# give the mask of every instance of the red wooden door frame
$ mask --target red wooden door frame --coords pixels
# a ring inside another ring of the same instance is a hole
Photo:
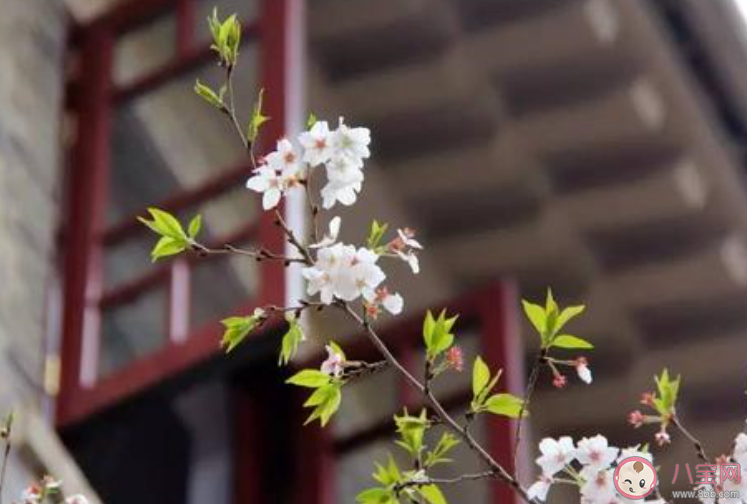
[[[67,177],[66,216],[61,242],[64,250],[64,295],[61,390],[57,403],[57,424],[63,426],[79,421],[96,412],[216,354],[221,331],[218,322],[185,333],[189,308],[189,267],[195,260],[183,258],[162,265],[150,273],[108,292],[103,290],[102,267],[104,246],[120,242],[140,230],[134,216],[108,228],[104,219],[108,199],[109,139],[113,107],[125,100],[153,89],[199,64],[214,58],[207,44],[196,45],[193,35],[194,0],[131,0],[120,4],[89,25],[76,28],[72,38],[79,53],[79,66],[68,87],[68,103],[78,114],[76,144],[72,147]],[[170,294],[168,342],[159,350],[106,377],[97,378],[101,308],[135,296],[161,282],[168,282]],[[289,27],[289,12],[304,0],[262,0],[262,10],[259,20],[245,27],[243,40],[259,43],[260,52],[260,81],[267,91],[265,105],[271,120],[264,129],[262,144],[266,147],[285,134],[287,127],[288,52],[293,34]],[[116,86],[111,79],[114,39],[123,31],[168,10],[173,8],[177,19],[177,54],[168,64],[125,86]],[[166,201],[153,203],[172,212],[205,200],[243,182],[251,168],[248,160],[244,163],[216,176],[199,187],[175,194]],[[236,308],[236,313],[247,313],[258,305],[283,303],[285,294],[285,278],[282,264],[266,261],[260,265],[260,289],[258,295]],[[223,243],[249,237],[271,250],[283,250],[283,238],[270,213],[264,213],[260,221],[219,240]]]
[[[518,298],[515,286],[509,282],[500,282],[435,307],[434,312],[447,307],[450,313],[460,313],[458,325],[478,328],[482,355],[492,369],[503,368],[501,386],[521,396],[524,386],[523,348],[518,325]],[[331,438],[329,427],[322,429],[316,424],[304,427],[298,437],[297,496],[294,501],[300,504],[336,504],[334,492],[335,477],[334,462],[336,458],[361,446],[393,434],[393,423],[389,420],[374,425],[350,436],[335,440]],[[382,338],[403,363],[413,362],[412,355],[422,347],[422,315],[418,314],[397,322],[379,333]],[[486,415],[487,449],[508,471],[514,471],[512,454],[515,426],[515,421],[492,415]],[[382,358],[362,334],[353,344],[345,347],[346,353],[350,358],[374,361]],[[496,504],[511,504],[517,502],[514,492],[504,484],[491,480],[489,484],[490,502]],[[400,403],[412,411],[420,408],[423,404],[412,392],[412,387],[400,379]],[[471,390],[466,393],[444,398],[443,403],[447,408],[470,404]],[[302,411],[303,395],[299,393],[297,425],[302,424],[308,411]],[[299,369],[318,365],[318,358],[300,365]],[[422,372],[410,368],[418,377]],[[472,372],[468,365],[464,372]]]

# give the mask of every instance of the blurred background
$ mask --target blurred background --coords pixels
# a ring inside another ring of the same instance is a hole
[[[341,210],[344,240],[362,242],[372,218],[416,229],[425,248],[418,277],[398,263],[389,268],[392,287],[406,297],[406,314],[382,321],[382,333],[412,370],[417,370],[423,309],[447,306],[464,313],[458,329],[468,368],[477,352],[505,371],[503,386],[520,394],[538,341],[518,311],[520,297],[542,300],[549,285],[562,305],[585,303],[588,311],[568,329],[596,344],[589,357],[595,380],[587,387],[570,373],[566,390],[553,389],[549,374],[542,375],[519,464],[525,485],[531,482],[536,443],[542,436],[606,434],[619,447],[653,441],[654,428],[631,429],[625,419],[663,366],[683,375],[679,413],[713,456],[728,452],[745,419],[747,327],[747,149],[747,2],[742,0],[37,0],[4,0],[0,25],[0,267],[5,289],[0,296],[0,408],[19,412],[8,494],[18,491],[31,475],[49,471],[92,496],[95,503],[349,503],[370,481],[371,464],[390,451],[391,414],[420,404],[390,369],[345,388],[342,410],[330,429],[301,428],[303,397],[282,384],[287,373],[275,365],[282,324],[271,324],[227,358],[219,353],[220,319],[265,304],[295,300],[302,288],[296,271],[229,257],[150,262],[153,236],[134,219],[149,206],[163,207],[185,219],[200,212],[207,244],[282,247],[281,235],[244,186],[251,165],[228,121],[192,93],[195,78],[218,88],[224,75],[210,51],[206,17],[215,5],[221,15],[237,12],[245,31],[234,86],[243,121],[262,86],[269,117],[262,148],[301,130],[309,110],[335,124],[338,116],[373,130],[372,154],[359,204]],[[324,340],[335,336],[355,359],[372,356],[354,327],[323,313],[308,320],[310,338],[295,366],[319,365]],[[675,464],[698,463],[690,446],[676,435],[665,451],[653,446],[664,491],[669,491]],[[503,462],[510,462],[511,424],[493,418],[476,426],[477,434]],[[510,493],[486,482],[449,490],[450,502],[513,502]],[[456,414],[469,398],[469,372],[452,375],[438,391]],[[306,221],[304,201],[293,200],[284,207],[288,219],[301,229]],[[460,472],[480,469],[466,450],[455,455]],[[676,488],[688,487],[682,470]],[[573,500],[559,491],[550,498]]]

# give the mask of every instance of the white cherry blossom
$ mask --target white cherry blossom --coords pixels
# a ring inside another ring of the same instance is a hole
[[[326,247],[330,246],[337,242],[341,226],[341,219],[338,215],[329,222],[328,231],[320,241],[316,243],[309,246],[312,249]]]
[[[323,200],[323,207],[326,209],[332,208],[336,202],[349,206],[355,203],[357,199],[357,195],[361,190],[362,184],[364,177],[362,169],[346,158],[342,157],[333,160],[325,165],[328,180],[326,185],[322,189],[321,193]]]
[[[527,489],[527,494],[529,499],[544,502],[546,498],[552,483],[552,479],[543,475]]]
[[[349,127],[344,123],[344,119],[340,117],[338,128],[332,133],[332,142],[335,157],[344,157],[358,166],[362,165],[364,159],[370,157],[369,145],[371,140],[370,137],[370,129],[362,127]]]
[[[747,434],[743,433],[739,433],[735,439],[734,444],[733,459],[740,464],[741,467],[747,468]]]
[[[81,494],[77,494],[70,496],[65,499],[65,504],[89,504],[89,501],[87,497]]]
[[[299,137],[299,142],[304,150],[302,159],[311,166],[315,167],[330,161],[334,153],[331,136],[327,121],[317,121],[309,131],[301,133]]]
[[[613,482],[614,475],[614,471],[609,468],[604,470],[597,470],[590,474],[585,478],[585,482],[581,487],[580,492],[582,497],[582,501],[591,504],[610,504],[615,502],[619,502],[618,495]]]
[[[576,455],[576,449],[572,439],[568,436],[563,436],[557,440],[548,437],[543,439],[539,444],[539,448],[542,454],[536,461],[538,465],[542,468],[543,474],[548,477],[552,477],[575,459]]]
[[[616,459],[620,450],[615,447],[610,447],[606,438],[600,434],[591,438],[583,438],[577,444],[577,451],[576,456],[579,462],[591,471],[595,471],[608,468]]]
[[[269,210],[277,206],[283,194],[282,178],[276,170],[266,165],[262,165],[253,172],[254,174],[246,183],[247,188],[263,194],[262,206],[264,210]]]
[[[422,250],[423,246],[419,242],[413,238],[414,232],[408,229],[398,229],[397,231],[399,239],[401,240],[403,244],[407,246],[415,249]]]

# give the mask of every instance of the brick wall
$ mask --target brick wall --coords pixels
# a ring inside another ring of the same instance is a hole
[[[46,317],[46,297],[55,261],[54,237],[59,215],[61,166],[60,160],[59,135],[67,13],[60,0],[3,0],[0,18],[0,285],[0,413],[24,403],[36,403],[42,368]],[[5,502],[27,478],[26,467],[32,462],[18,450],[9,473],[9,487],[3,496]]]

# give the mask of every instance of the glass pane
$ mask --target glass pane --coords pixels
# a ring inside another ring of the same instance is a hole
[[[120,36],[117,41],[114,48],[113,79],[116,84],[121,85],[129,84],[138,79],[163,66],[174,57],[176,49],[176,21],[173,12],[159,17],[155,18]]]
[[[449,456],[454,462],[434,467],[431,473],[435,478],[454,478],[464,474],[482,472],[484,468],[472,451],[462,443],[453,449]],[[473,504],[489,504],[489,485],[484,479],[459,485],[443,485],[442,490],[448,502],[461,502]],[[484,446],[486,439],[486,434],[485,416],[478,416],[471,426],[470,430],[478,441]],[[445,429],[441,426],[436,426],[428,433],[426,439],[427,446],[434,446]],[[449,411],[458,419],[462,419],[461,414],[455,411]]]
[[[150,252],[156,242],[155,235],[145,228],[131,238],[114,246],[106,247],[104,255],[104,282],[107,289],[114,287],[133,280],[153,269],[154,265],[150,257]]]
[[[129,302],[104,310],[102,316],[102,328],[100,358],[100,374],[104,376],[108,375],[130,363],[152,353],[163,345],[167,340],[168,293],[164,285],[146,292]]]
[[[247,27],[258,19],[259,15],[259,0],[196,0],[195,31],[196,40],[200,43],[205,43],[211,41],[211,36],[206,19],[211,14],[214,7],[217,9],[220,18],[236,13],[239,20],[243,27]]]
[[[201,231],[199,237],[200,241],[208,244],[212,241],[219,240],[238,232],[256,220],[260,216],[258,200],[255,194],[247,191],[240,182],[236,187],[198,205],[177,213],[177,216],[185,226],[194,215],[199,213],[203,218]],[[150,253],[157,240],[156,236],[143,225],[141,230],[128,239],[106,248],[104,256],[104,266],[105,286],[107,290],[136,279],[146,274],[166,260],[155,263],[151,262]]]
[[[333,424],[333,431],[336,438],[345,437],[354,434],[381,422],[391,423],[392,415],[398,411],[398,377],[390,367],[366,378],[353,381],[345,386],[345,396],[338,413]],[[381,391],[388,391],[382,394]]]
[[[232,314],[241,305],[246,303],[256,295],[259,285],[259,264],[252,258],[234,255],[215,257],[198,262],[193,268],[192,273],[191,328],[198,328],[207,323],[213,323]]]
[[[335,480],[337,488],[337,498],[335,502],[342,504],[356,502],[355,497],[359,492],[377,484],[370,475],[373,471],[375,462],[386,463],[390,452],[401,467],[406,467],[407,461],[401,456],[402,450],[388,440],[381,440],[366,445],[349,453],[344,454],[337,459]]]
[[[144,211],[147,206],[156,205],[169,196],[187,189],[192,189],[248,160],[236,133],[225,116],[199,98],[193,91],[195,79],[216,87],[222,82],[222,70],[211,62],[121,106],[115,112],[111,139],[112,159],[110,182],[111,201],[107,217],[110,224]],[[243,48],[243,59],[235,74],[236,104],[242,123],[245,123],[256,95],[256,51],[250,44]]]

